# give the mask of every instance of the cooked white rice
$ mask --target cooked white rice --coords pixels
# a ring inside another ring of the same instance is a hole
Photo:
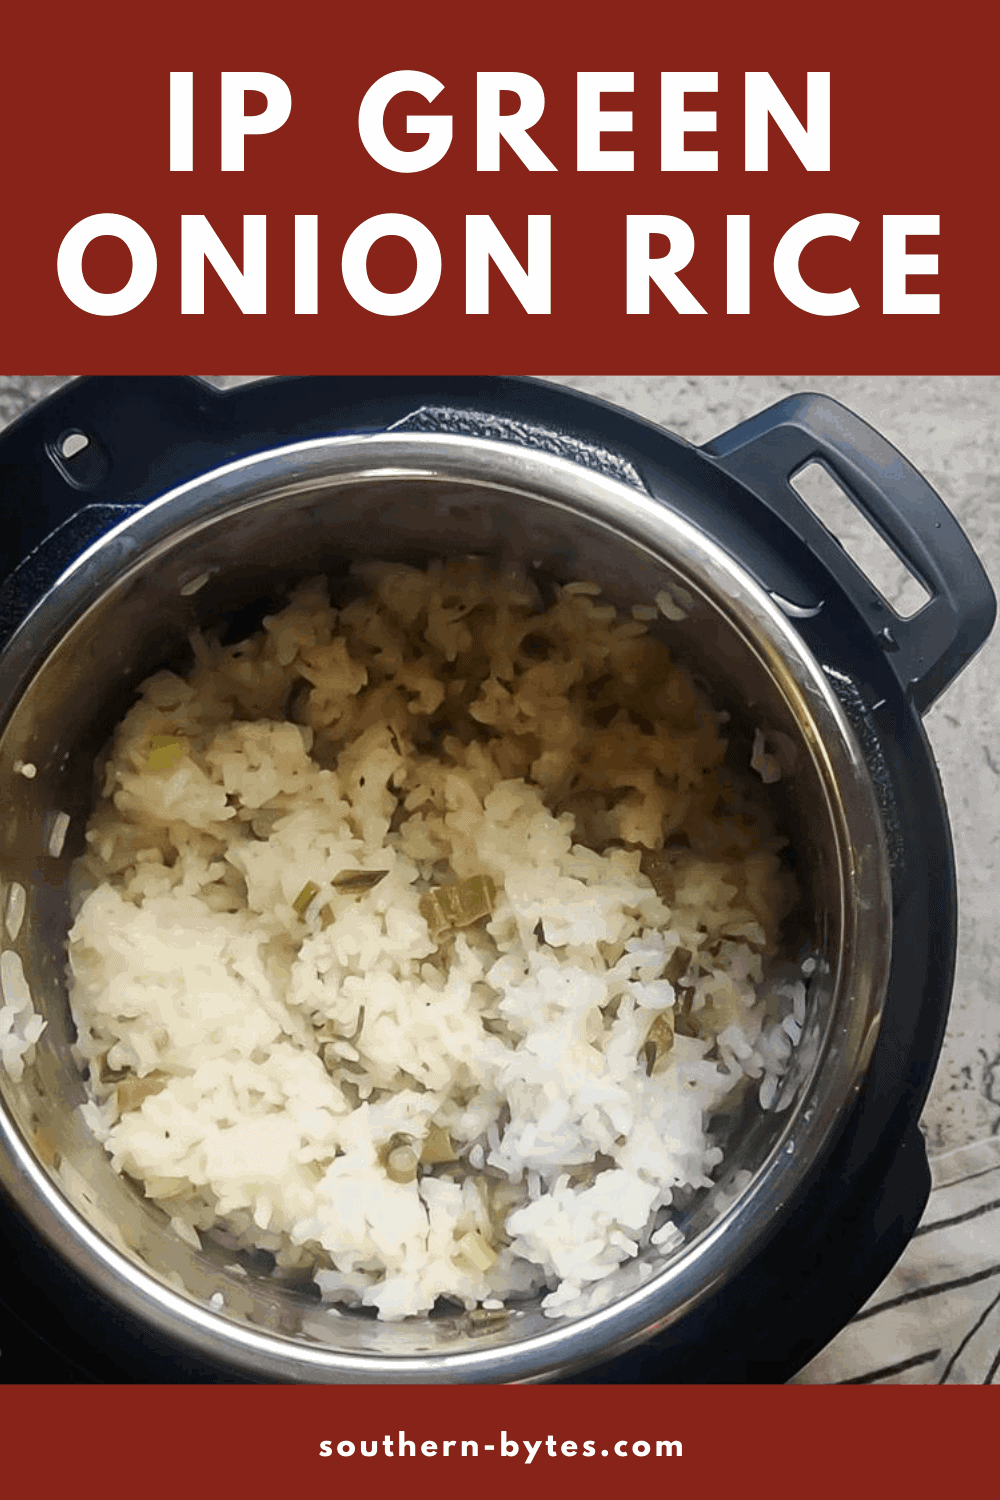
[[[0,1064],[14,1082],[20,1082],[26,1063],[33,1061],[35,1045],[48,1023],[35,1011],[31,991],[25,975],[21,958],[14,949],[6,949],[0,955]]]
[[[207,1232],[233,1248],[271,1250],[280,1269],[311,1267],[325,1300],[373,1305],[386,1320],[428,1311],[441,1296],[486,1309],[539,1291],[553,1316],[591,1306],[600,1280],[647,1245],[666,1255],[681,1238],[668,1213],[678,1194],[709,1186],[722,1154],[708,1136],[712,1113],[744,1083],[772,1105],[802,1019],[803,989],[777,1010],[762,998],[763,970],[791,896],[767,814],[751,811],[723,768],[722,721],[648,628],[649,610],[620,617],[594,587],[566,586],[546,610],[532,585],[463,560],[416,570],[393,563],[358,567],[365,592],[338,610],[320,580],[305,584],[254,638],[231,646],[196,634],[192,670],[150,677],[116,734],[77,875],[86,892],[70,935],[71,1000],[91,1096],[84,1113],[118,1169],[138,1181],[193,1247]],[[476,877],[493,881],[493,910],[468,926],[441,930],[427,892]],[[366,891],[343,886],[344,871],[388,872]]]

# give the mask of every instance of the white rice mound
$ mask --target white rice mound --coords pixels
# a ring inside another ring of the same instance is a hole
[[[326,1301],[374,1306],[383,1320],[427,1312],[443,1296],[473,1309],[541,1293],[548,1314],[580,1313],[601,1298],[600,1280],[654,1241],[637,1274],[679,1242],[669,1205],[710,1183],[723,1154],[708,1136],[712,1114],[751,1087],[772,1103],[800,1024],[805,991],[762,982],[793,894],[766,811],[751,808],[723,768],[722,722],[647,624],[602,602],[595,584],[568,584],[545,609],[533,584],[463,558],[420,570],[393,563],[357,566],[353,603],[334,609],[323,580],[308,582],[253,638],[234,645],[196,634],[191,671],[153,675],[116,732],[76,877],[84,896],[69,937],[71,1002],[90,1093],[84,1114],[118,1170],[135,1179],[194,1247],[207,1232],[230,1248],[271,1251],[279,1274],[310,1269]],[[479,875],[495,884],[493,914],[461,929],[429,930],[426,892]],[[332,883],[345,870],[389,872],[360,895]],[[389,1172],[389,1158],[421,1161],[416,1176]]]
[[[0,1065],[14,1082],[21,1082],[26,1064],[34,1062],[36,1043],[46,1028],[48,1022],[35,1011],[31,991],[25,975],[21,958],[14,949],[6,949],[0,955]]]

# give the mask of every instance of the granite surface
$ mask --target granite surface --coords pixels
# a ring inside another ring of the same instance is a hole
[[[935,1154],[1000,1133],[1000,949],[995,928],[996,890],[1000,867],[1000,705],[996,688],[1000,658],[1000,629],[931,710],[926,721],[952,820],[959,880],[961,922],[956,980],[947,1034],[923,1120],[929,1150]],[[843,401],[899,447],[939,492],[974,543],[997,589],[1000,579],[1000,377],[602,377],[550,377],[627,408],[698,445],[795,391],[823,391]],[[849,514],[838,534],[892,602],[910,602],[906,575],[899,567],[880,573],[879,545],[865,524]],[[57,387],[66,376],[0,376],[0,427]],[[223,385],[252,377],[209,377]]]

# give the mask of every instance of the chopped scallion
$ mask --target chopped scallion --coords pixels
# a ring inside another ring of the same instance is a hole
[[[146,769],[153,771],[169,770],[184,755],[186,746],[183,741],[175,736],[156,735],[151,737],[149,744],[149,752],[146,763]]]
[[[386,1160],[386,1174],[391,1181],[403,1185],[408,1184],[416,1179],[418,1164],[418,1159],[414,1150],[408,1146],[398,1146],[390,1152]]]
[[[293,903],[293,909],[298,916],[303,916],[312,901],[319,891],[319,886],[311,880],[306,882]]]
[[[453,1147],[449,1132],[443,1127],[431,1123],[421,1148],[420,1159],[426,1165],[434,1165],[458,1160],[458,1154]]]
[[[498,1256],[478,1229],[473,1229],[462,1236],[457,1242],[457,1247],[468,1260],[481,1272],[488,1271],[496,1262]]]
[[[358,870],[346,869],[335,875],[330,883],[336,890],[346,892],[363,892],[374,888],[389,874],[389,870]]]
[[[420,908],[432,935],[450,929],[461,929],[492,914],[496,893],[495,883],[489,875],[476,875],[447,886],[436,887],[421,897]]]

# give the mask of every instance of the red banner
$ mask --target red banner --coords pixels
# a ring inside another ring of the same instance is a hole
[[[994,257],[987,208],[997,137],[993,103],[994,9],[961,4],[924,22],[919,12],[854,0],[812,10],[787,1],[678,8],[644,0],[623,8],[517,0],[497,8],[443,0],[432,10],[391,0],[372,6],[175,3],[157,12],[112,0],[86,13],[64,6],[26,7],[6,20],[5,112],[25,126],[8,141],[6,226],[0,247],[6,367],[159,372],[215,368],[326,373],[426,373],[560,369],[612,373],[993,371]]]
[[[141,1387],[27,1388],[3,1392],[7,1432],[44,1431],[38,1407],[48,1413],[59,1441],[11,1443],[3,1463],[8,1486],[29,1481],[49,1495],[78,1484],[95,1466],[112,1482],[140,1488],[145,1500],[228,1494],[249,1480],[252,1494],[335,1494],[359,1487],[418,1495],[446,1486],[482,1497],[560,1493],[602,1496],[639,1485],[658,1494],[682,1489],[712,1498],[766,1486],[801,1487],[817,1500],[843,1500],[844,1493],[930,1495],[987,1482],[991,1471],[983,1438],[997,1405],[990,1389],[883,1388],[876,1393],[845,1389],[701,1387],[450,1390],[446,1396],[429,1388]]]
[[[809,7],[786,0],[679,7],[651,0],[620,6],[512,0],[491,8],[457,0],[353,6],[178,0],[156,9],[113,0],[91,6],[29,5],[4,18],[3,86],[7,133],[5,229],[0,239],[5,367],[152,374],[214,369],[331,374],[449,374],[562,370],[580,374],[995,373],[994,180],[997,151],[994,7],[960,4],[935,13],[859,0]],[[820,1500],[857,1489],[924,1494],[983,1475],[995,1395],[991,1390],[615,1387],[520,1389],[4,1386],[5,1476],[52,1492],[79,1481],[139,1485],[149,1500],[185,1489],[205,1495],[249,1478],[256,1492],[371,1483],[412,1486],[455,1470],[480,1495],[563,1484],[585,1495],[645,1479],[721,1495],[748,1484],[801,1484]]]

